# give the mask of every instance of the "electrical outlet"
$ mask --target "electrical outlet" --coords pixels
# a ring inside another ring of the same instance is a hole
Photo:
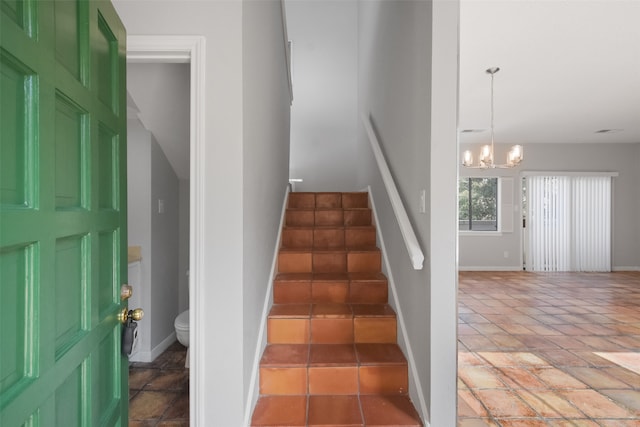
[[[165,211],[164,200],[162,199],[158,199],[158,212],[159,214],[163,214]]]
[[[509,251],[504,251],[504,258],[509,258]]]

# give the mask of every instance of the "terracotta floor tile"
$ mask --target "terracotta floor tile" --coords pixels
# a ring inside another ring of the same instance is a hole
[[[471,366],[461,369],[458,373],[459,377],[471,388],[493,389],[502,388],[506,388],[506,386],[500,378],[500,373],[495,368],[475,366]]]
[[[597,352],[595,354],[616,364],[632,371],[640,375],[640,352],[629,352],[625,353],[607,352]]]
[[[361,413],[359,400],[357,396],[309,396],[308,421],[308,426],[334,426],[347,427],[364,426]]]
[[[353,323],[355,343],[397,343],[397,322],[395,317],[369,317],[359,316],[354,318]]]
[[[536,389],[547,388],[547,385],[527,369],[516,367],[505,367],[501,368],[498,368],[498,372],[502,374],[500,378],[507,386],[516,389]]]
[[[543,420],[539,419],[535,419],[496,419],[503,427],[548,427],[548,424]]]
[[[627,384],[611,376],[599,369],[595,369],[586,367],[566,367],[564,369],[566,373],[581,381],[594,389],[626,389],[630,388]]]
[[[311,322],[311,343],[318,344],[346,344],[353,343],[354,338],[353,331],[353,320],[350,318],[314,318]]]
[[[610,398],[617,404],[626,408],[640,418],[640,390],[598,390],[603,394]],[[638,423],[640,426],[640,419]]]
[[[400,347],[396,344],[376,344],[368,343],[362,344],[355,344],[355,348],[358,360],[361,365],[404,364],[406,365],[407,361]]]
[[[475,397],[471,391],[467,390],[458,390],[458,417],[486,417],[489,415],[486,409],[479,400]]]
[[[312,209],[315,208],[315,204],[316,196],[314,193],[306,192],[290,192],[288,196],[287,207],[291,209],[310,208]]]
[[[342,194],[342,207],[346,209],[349,208],[368,208],[369,199],[367,192],[346,192]]]
[[[518,390],[517,394],[542,417],[549,418],[582,418],[586,416],[562,396],[550,390]]]
[[[601,425],[592,420],[586,419],[582,419],[560,420],[547,420],[549,426],[552,427],[601,427]]]
[[[403,396],[361,396],[361,404],[366,426],[423,426],[418,414],[408,398]]]
[[[367,365],[359,367],[359,389],[361,394],[376,394],[391,395],[389,394],[404,395],[408,393],[408,369],[407,365]]]
[[[640,389],[640,375],[621,367],[611,367],[607,368],[601,368],[603,372],[605,372],[609,375],[623,382],[636,389]]]
[[[306,367],[288,367],[284,368],[270,367],[260,367],[259,383],[260,393],[267,395],[295,395],[306,394],[308,389],[308,372]]]
[[[310,340],[310,320],[302,318],[298,319],[276,318],[270,318],[267,322],[267,329],[268,343],[273,344],[299,344],[308,343]]]
[[[497,427],[497,424],[491,420],[487,418],[459,418],[457,426],[460,427]]]
[[[309,374],[309,378],[308,393],[315,395],[353,395],[357,394],[359,390],[358,381],[358,367],[354,365],[352,366],[310,366],[308,370]]]
[[[254,410],[251,425],[256,427],[269,426],[281,426],[285,427],[302,426],[306,426],[307,396],[263,396],[258,401]]]
[[[536,415],[535,411],[523,402],[518,395],[511,391],[507,390],[488,389],[486,390],[476,390],[476,394],[480,400],[488,410],[490,414],[496,417],[535,417]]]
[[[458,367],[465,366],[486,366],[487,362],[478,357],[477,353],[467,352],[462,352],[458,351]]]
[[[309,366],[353,365],[357,364],[356,352],[353,344],[313,344],[310,348]]]
[[[584,389],[588,387],[585,384],[568,374],[559,369],[549,367],[551,368],[535,368],[531,371],[553,389]]]
[[[563,396],[587,415],[587,416],[595,418],[635,418],[632,412],[616,404],[606,397],[594,390],[565,390],[558,392]]]
[[[311,287],[312,302],[317,303],[345,303],[348,301],[349,293],[349,283],[347,280],[343,281],[323,281],[313,280]]]

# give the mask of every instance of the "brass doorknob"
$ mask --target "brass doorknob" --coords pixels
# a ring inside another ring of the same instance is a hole
[[[129,312],[129,317],[136,321],[140,321],[144,316],[144,312],[143,309],[139,308],[135,308],[137,309],[131,310]]]
[[[121,300],[125,300],[130,298],[133,294],[133,290],[132,286],[127,284],[123,284],[121,287],[121,292],[120,296]]]
[[[144,317],[144,313],[143,309],[139,308],[133,310],[129,310],[125,308],[120,312],[118,314],[118,319],[123,325],[131,318],[132,320],[139,321]]]

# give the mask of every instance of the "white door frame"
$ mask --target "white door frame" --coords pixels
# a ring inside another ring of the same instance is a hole
[[[202,204],[205,184],[204,175],[203,153],[205,141],[205,123],[204,119],[205,99],[205,38],[201,36],[144,36],[128,35],[127,40],[127,63],[190,63],[190,217],[189,248],[190,252],[189,271],[189,300],[190,314],[189,323],[190,327],[189,366],[190,417],[191,425],[199,425],[197,408],[204,408],[204,386],[202,378],[198,373],[204,365],[204,356],[200,346],[203,342],[200,317],[204,311],[202,306],[203,302],[200,297],[204,248],[203,229],[204,209]]]

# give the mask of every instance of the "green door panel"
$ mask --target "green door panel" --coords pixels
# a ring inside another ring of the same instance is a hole
[[[99,0],[0,0],[0,344],[0,427],[127,426],[128,411],[128,360],[121,355],[121,326],[117,315],[127,304],[120,300],[120,285],[127,282],[126,239],[126,33],[110,2]]]

